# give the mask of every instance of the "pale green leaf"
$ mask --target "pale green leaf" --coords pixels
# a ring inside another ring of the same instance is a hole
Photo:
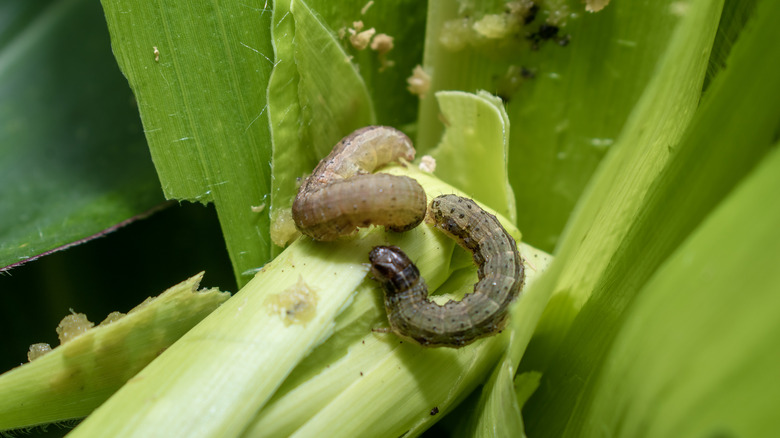
[[[211,312],[230,297],[216,289],[197,291],[198,286],[202,277],[202,273],[166,290],[157,297],[141,304],[114,322],[103,323],[55,348],[41,357],[0,375],[0,430],[30,427],[34,425],[84,417],[106,400],[120,387],[164,350]]]
[[[613,345],[608,351],[602,370],[582,398],[579,409],[583,418],[567,430],[568,436],[681,437],[721,436],[771,437],[780,430],[777,408],[780,404],[780,382],[777,378],[780,356],[776,341],[780,335],[780,294],[780,272],[776,265],[780,255],[780,203],[767,201],[776,198],[780,180],[780,145],[775,144],[773,152],[752,172],[663,265],[643,289],[627,314]]]
[[[585,288],[582,279],[571,283],[570,293],[563,288],[539,332],[524,360],[526,369],[544,369],[544,380],[557,381],[556,386],[543,384],[526,411],[529,429],[559,435],[564,425],[571,421],[570,430],[578,430],[583,417],[570,417],[581,405],[579,399],[602,365],[606,354],[619,330],[623,316],[649,277],[753,167],[762,160],[771,147],[780,126],[780,80],[780,54],[772,42],[773,20],[780,18],[780,10],[766,2],[760,4],[752,21],[748,23],[734,47],[726,67],[709,87],[696,115],[679,143],[672,145],[670,161],[647,192],[642,207],[619,246],[614,248],[608,266],[587,282],[593,286]],[[569,268],[596,274],[594,259],[583,245],[577,259],[585,264],[577,268],[571,258]],[[591,294],[590,300],[574,318],[576,300],[571,296],[584,292]],[[758,61],[763,65],[761,69],[754,68]],[[572,326],[566,333],[561,327]],[[564,378],[576,374],[578,379]],[[620,223],[613,219],[613,227]],[[613,234],[614,229],[603,230]],[[563,249],[559,259],[565,257]]]
[[[338,41],[347,55],[355,65],[371,96],[378,123],[395,127],[407,131],[416,129],[416,123],[418,97],[404,90],[407,86],[406,79],[411,75],[413,68],[421,62],[424,40],[427,2],[416,0],[371,1],[365,0],[308,0],[307,4],[329,28],[339,36]],[[359,51],[349,42],[350,28],[354,28],[354,22],[362,21],[364,30],[375,29],[376,35],[385,34],[393,38],[393,48],[383,56],[369,47]],[[340,37],[343,31],[344,37]]]
[[[592,294],[602,275],[613,263],[613,255],[624,243],[624,239],[643,215],[647,195],[659,179],[683,134],[698,103],[709,52],[717,25],[722,3],[708,0],[697,0],[675,30],[669,48],[663,57],[655,76],[632,113],[615,146],[602,164],[582,199],[576,214],[568,224],[556,258],[565,271],[548,277],[545,287],[554,291],[536,334],[540,337],[553,336],[544,342],[554,349],[559,341],[554,338],[567,332],[567,326]]]
[[[329,29],[317,18],[303,0],[292,0],[290,10],[296,23],[295,44],[295,60],[300,78],[298,96],[303,118],[303,125],[301,131],[303,143],[311,146],[320,158],[326,155],[341,138],[358,128],[376,123],[376,118],[370,97],[363,81]]]
[[[480,399],[475,411],[464,419],[470,420],[470,423],[463,420],[464,425],[457,429],[457,437],[509,437],[525,438],[519,402],[514,390],[513,379],[514,370],[509,360],[504,358],[496,368],[486,384],[487,389],[492,387],[491,391],[486,392],[487,396]]]
[[[471,409],[465,409],[466,413],[461,420],[461,436],[491,436],[497,434],[508,436],[520,436],[524,434],[522,417],[519,410],[539,384],[540,374],[534,371],[520,374],[514,379],[517,368],[515,356],[520,349],[528,343],[549,299],[549,292],[542,287],[537,287],[535,279],[547,270],[553,260],[550,255],[524,244],[521,253],[526,263],[526,281],[521,302],[511,308],[511,318],[507,329],[510,333],[510,347],[494,370],[490,378],[481,389],[478,400]]]
[[[430,154],[436,159],[436,169],[434,173],[445,181],[461,189],[474,199],[478,199],[515,223],[516,219],[515,198],[508,181],[507,162],[507,147],[509,139],[509,121],[500,99],[485,92],[474,94],[454,91],[448,92],[441,91],[436,94],[442,114],[449,127],[445,132],[440,145]]]

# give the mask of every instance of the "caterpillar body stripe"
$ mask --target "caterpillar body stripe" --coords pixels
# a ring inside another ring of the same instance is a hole
[[[460,301],[449,301],[442,306],[427,298],[427,287],[417,268],[400,248],[392,246],[377,246],[369,253],[373,277],[382,283],[385,293],[385,305],[391,330],[402,337],[412,339],[424,346],[438,346],[461,347],[481,338],[499,332],[505,325],[510,304],[518,295],[524,283],[524,268],[514,240],[500,224],[496,217],[484,211],[472,200],[454,195],[443,195],[432,200],[427,220],[473,254],[473,258],[478,267],[478,280],[473,292],[468,294]]]
[[[404,231],[415,227],[424,219],[428,200],[423,189],[413,178],[383,174],[370,174],[373,170],[388,163],[402,159],[409,161],[414,158],[415,151],[408,137],[394,128],[383,126],[370,126],[358,130],[341,140],[327,157],[322,160],[301,187],[294,201],[292,209],[293,219],[299,231],[317,240],[330,241],[355,232],[358,227],[364,227],[372,224],[385,226],[396,231]]]

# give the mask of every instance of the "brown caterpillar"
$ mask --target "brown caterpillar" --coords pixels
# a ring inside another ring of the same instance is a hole
[[[355,232],[357,228],[373,224],[382,225],[394,231],[404,231],[416,227],[424,218],[427,200],[424,189],[413,178],[383,174],[370,174],[373,170],[392,161],[403,159],[408,161],[414,159],[415,151],[408,137],[394,128],[383,126],[370,126],[358,130],[341,140],[327,157],[322,160],[300,188],[292,207],[292,216],[298,230],[317,240],[330,241]]]
[[[370,253],[371,271],[375,279],[381,282],[385,291],[385,304],[391,331],[403,337],[412,339],[424,346],[438,346],[461,347],[481,338],[499,332],[505,325],[510,304],[518,295],[523,285],[524,277],[524,268],[514,240],[501,225],[496,217],[484,211],[472,200],[454,195],[442,195],[432,201],[427,220],[473,254],[473,258],[478,267],[479,280],[474,287],[473,293],[468,294],[460,301],[449,301],[442,306],[427,298],[427,287],[417,268],[400,248],[393,246],[376,246]]]

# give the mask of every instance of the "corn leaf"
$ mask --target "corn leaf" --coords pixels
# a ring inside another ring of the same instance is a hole
[[[8,2],[0,6],[0,155],[0,268],[8,267],[104,233],[126,220],[144,213],[163,201],[144,140],[133,98],[111,55],[108,36],[100,8],[87,0],[69,0],[56,2]]]
[[[418,97],[405,91],[407,84],[406,80],[415,66],[420,63],[425,37],[427,3],[416,0],[395,0],[391,2],[358,0],[307,0],[307,4],[317,15],[323,23],[339,36],[339,42],[347,55],[355,65],[374,103],[374,110],[378,123],[396,127],[405,131],[414,131],[416,127]],[[383,56],[369,47],[360,51],[349,42],[350,31],[358,21],[363,23],[363,30],[375,29],[376,35],[385,34],[393,38],[393,48]]]
[[[39,358],[0,375],[0,430],[23,428],[58,421],[84,417],[95,409],[128,380],[208,314],[229,298],[229,294],[214,289],[197,291],[203,272],[167,290],[157,297],[146,301],[117,320],[97,326],[53,349]]]
[[[529,430],[560,435],[564,431],[575,434],[582,426],[581,410],[588,406],[584,398],[622,324],[624,311],[630,306],[649,277],[753,167],[762,160],[772,145],[780,124],[778,107],[780,84],[777,80],[780,66],[774,61],[776,49],[771,43],[771,20],[778,18],[778,9],[760,3],[752,22],[748,22],[733,48],[727,65],[710,86],[696,115],[678,144],[673,144],[669,163],[645,195],[644,205],[612,256],[609,265],[585,288],[582,279],[569,283],[569,290],[559,285],[560,297],[572,297],[570,302],[561,298],[541,322],[545,325],[524,358],[526,369],[541,369],[544,373],[542,388],[526,409]],[[585,292],[591,294],[590,300],[573,319],[571,312],[577,300],[573,295]],[[579,258],[590,266],[581,266],[582,272],[595,273],[594,259],[581,246]],[[756,62],[767,57],[774,59],[759,71],[754,68]],[[730,123],[735,112],[743,115],[738,123]],[[543,383],[546,379],[563,382],[552,387]],[[563,379],[576,374],[578,379]],[[559,330],[570,324],[569,331]],[[541,417],[545,418],[544,423],[536,421]],[[566,257],[562,248],[560,258]],[[564,339],[556,338],[566,332]]]
[[[166,198],[215,203],[238,284],[244,284],[248,278],[240,274],[265,263],[270,257],[269,222],[268,213],[255,213],[250,207],[262,205],[270,187],[269,163],[271,154],[266,109],[266,89],[274,58],[269,37],[271,11],[259,4],[231,3],[218,4],[205,2],[186,3],[159,1],[102,2],[116,58],[135,95],[149,146]]]
[[[778,320],[780,276],[775,263],[780,257],[780,204],[766,201],[776,197],[780,181],[780,145],[775,144],[772,152],[718,207],[664,264],[646,285],[629,311],[594,383],[582,398],[579,409],[582,418],[568,431],[568,436],[597,435],[662,437],[669,436],[689,437],[710,435],[753,436],[773,436],[779,428],[776,410],[780,400],[780,386],[776,377],[780,354],[775,344],[780,332]]]
[[[486,16],[502,16],[506,11],[505,2],[466,2],[455,0],[436,0],[429,3],[424,66],[431,75],[431,90],[421,102],[419,135],[416,144],[423,153],[437,144],[443,129],[433,94],[439,90],[487,91],[504,98],[512,128],[509,144],[510,181],[516,197],[518,224],[528,242],[543,250],[552,251],[576,203],[600,161],[613,146],[644,90],[655,75],[656,67],[667,48],[674,26],[695,7],[672,0],[641,2],[614,1],[596,14],[584,13],[581,0],[536,2],[542,6],[533,20],[507,35],[490,38],[474,35],[473,25]],[[558,35],[534,45],[531,39],[541,25],[551,21],[559,24]],[[461,49],[445,42],[465,33],[467,42]]]
[[[535,336],[543,337],[566,333],[566,327],[588,299],[604,270],[609,267],[613,256],[636,221],[642,217],[644,204],[648,192],[659,177],[684,131],[697,104],[707,62],[707,58],[719,17],[720,5],[716,2],[701,0],[677,27],[668,51],[663,58],[656,75],[632,114],[617,144],[600,168],[583,199],[581,206],[568,226],[557,257],[567,261],[557,264],[564,267],[565,272],[549,277],[548,288],[553,288],[552,302],[547,309]],[[556,340],[552,338],[544,342],[555,347]],[[546,324],[556,324],[554,329]]]
[[[458,128],[446,131],[441,142],[431,154],[436,160],[436,176],[468,193],[471,197],[480,200],[514,222],[516,221],[515,198],[508,181],[507,164],[507,146],[509,139],[509,120],[500,99],[483,91],[475,95],[462,92],[438,92],[436,96],[444,118],[449,124]],[[475,167],[475,163],[487,164]]]

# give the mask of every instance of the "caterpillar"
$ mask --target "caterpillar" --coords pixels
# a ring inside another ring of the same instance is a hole
[[[415,227],[423,220],[427,206],[427,199],[424,191],[417,181],[409,177],[369,173],[377,168],[390,162],[402,160],[411,161],[416,153],[409,138],[394,128],[383,126],[369,126],[356,131],[341,140],[326,158],[321,160],[312,173],[301,186],[292,206],[292,215],[298,231],[317,240],[329,241],[354,233],[358,227],[364,227],[372,224],[384,226],[394,231],[405,231]]]
[[[385,294],[385,305],[391,331],[404,338],[411,339],[424,346],[462,347],[476,340],[499,332],[505,325],[510,304],[518,295],[524,283],[524,268],[514,240],[501,225],[495,216],[481,209],[473,200],[453,195],[442,195],[432,200],[426,220],[473,254],[473,259],[478,267],[478,280],[472,293],[467,294],[461,301],[449,301],[442,306],[427,298],[427,287],[417,268],[400,248],[393,246],[376,246],[369,254],[372,276],[382,284]]]

